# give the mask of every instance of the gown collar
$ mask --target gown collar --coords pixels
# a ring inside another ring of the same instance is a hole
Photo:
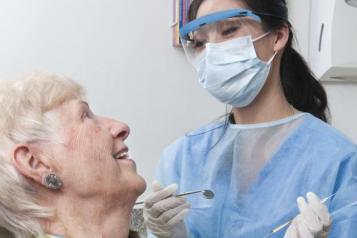
[[[252,124],[234,124],[230,123],[229,126],[230,128],[245,129],[254,129],[271,127],[280,125],[288,123],[303,116],[305,116],[309,113],[300,112],[298,113],[288,117],[273,121],[269,122],[260,123]]]

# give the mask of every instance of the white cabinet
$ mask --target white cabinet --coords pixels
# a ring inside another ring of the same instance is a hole
[[[352,6],[357,7],[357,0],[346,0],[346,2]]]
[[[322,80],[357,80],[357,7],[354,7],[357,0],[310,0],[311,2],[309,49],[309,55],[308,60],[311,67],[316,76]]]

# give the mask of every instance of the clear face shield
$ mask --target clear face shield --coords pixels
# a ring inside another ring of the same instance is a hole
[[[200,17],[190,22],[181,28],[180,32],[181,42],[182,45],[189,62],[195,64],[195,62],[203,56],[207,48],[213,46],[218,45],[223,42],[230,41],[234,42],[235,40],[245,38],[250,38],[254,41],[255,39],[259,38],[264,34],[260,17],[251,11],[244,9],[232,9],[230,10],[218,12]]]

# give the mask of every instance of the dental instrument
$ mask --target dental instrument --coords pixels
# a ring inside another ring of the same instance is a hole
[[[195,190],[197,191],[192,191],[179,194],[173,196],[179,197],[184,196],[185,196],[198,193],[202,193],[203,197],[206,199],[213,199],[215,195],[214,196],[214,192],[210,190]],[[138,202],[136,202],[135,205],[139,205],[144,203],[144,200]]]
[[[283,224],[275,228],[271,231],[272,232],[268,234],[263,238],[266,238],[275,233],[281,230],[287,226],[290,225],[293,220],[292,218],[291,220],[290,220]],[[325,203],[326,202],[334,196],[337,194],[335,193],[321,200],[322,203]]]

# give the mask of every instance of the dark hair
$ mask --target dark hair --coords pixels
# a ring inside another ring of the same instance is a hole
[[[327,122],[327,116],[328,106],[326,92],[322,86],[313,74],[303,58],[293,47],[293,41],[294,37],[291,25],[288,20],[288,11],[285,0],[242,0],[250,9],[262,18],[263,26],[266,30],[275,30],[287,25],[289,28],[289,38],[284,50],[282,58],[280,71],[281,81],[285,96],[290,104],[291,104],[297,109],[304,112],[308,112],[326,122]],[[188,19],[190,21],[196,18],[197,12],[200,6],[204,0],[193,0],[189,8]]]

